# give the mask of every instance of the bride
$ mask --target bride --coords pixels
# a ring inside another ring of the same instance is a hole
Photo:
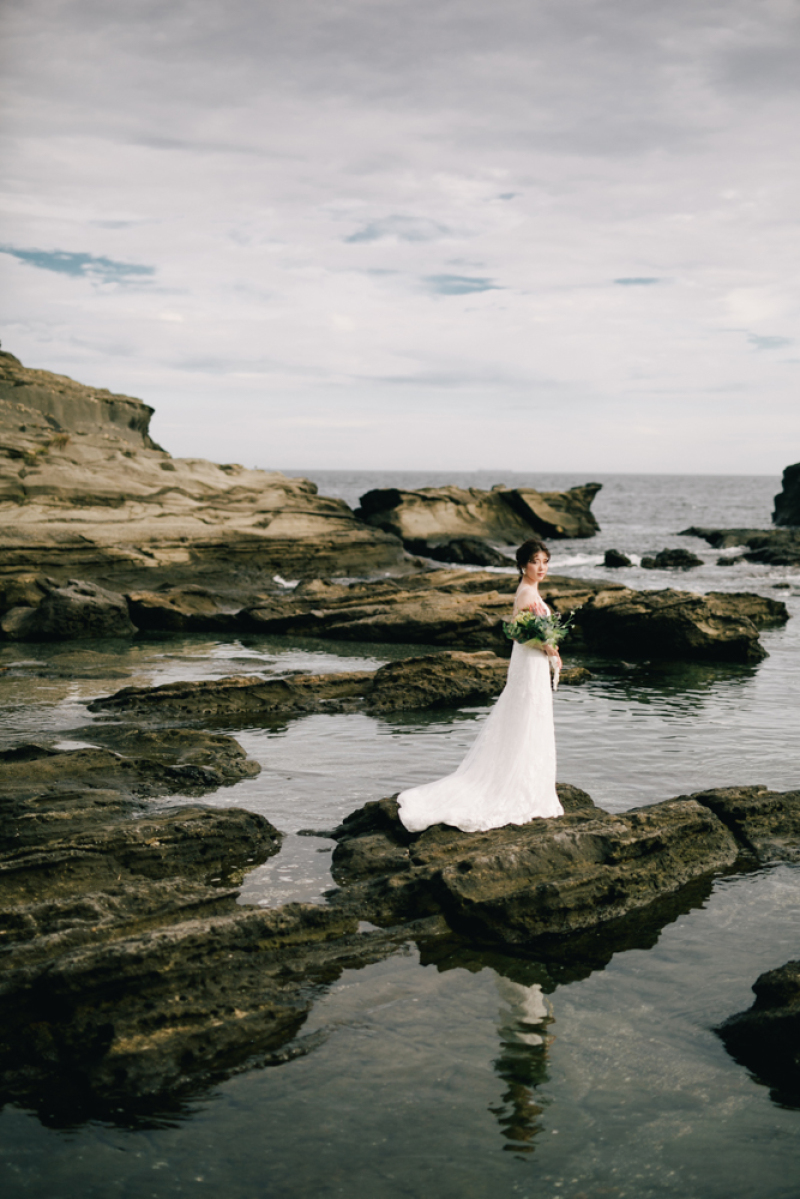
[[[552,817],[564,814],[555,789],[556,759],[549,655],[560,668],[558,650],[550,646],[540,648],[514,641],[506,685],[468,754],[454,773],[439,780],[403,791],[398,798],[400,819],[408,831],[418,832],[440,822],[467,832],[482,831],[510,824],[523,824],[537,817]],[[530,539],[515,552],[521,578],[514,601],[514,618],[525,608],[546,616],[551,612],[539,594],[539,585],[547,574],[550,552],[539,539]]]

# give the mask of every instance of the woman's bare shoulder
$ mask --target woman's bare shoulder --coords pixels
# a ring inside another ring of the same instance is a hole
[[[537,602],[541,602],[537,589],[525,581],[521,581],[515,594],[514,609],[515,614]]]

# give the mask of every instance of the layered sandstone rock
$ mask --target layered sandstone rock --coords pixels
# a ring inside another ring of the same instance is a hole
[[[414,552],[423,552],[420,547],[439,548],[441,552],[457,539],[482,538],[496,545],[516,545],[535,535],[553,538],[588,537],[600,529],[589,507],[601,485],[592,483],[563,492],[539,492],[531,488],[508,489],[500,485],[489,491],[453,486],[431,487],[413,491],[394,488],[375,489],[362,496],[357,514],[368,524],[396,535]]]
[[[317,585],[288,599],[267,601],[241,615],[253,630],[348,640],[431,644],[471,649],[487,648],[506,655],[511,651],[501,625],[509,617],[516,577],[453,571],[438,571],[408,579],[340,586]],[[757,662],[765,656],[758,629],[788,620],[787,608],[779,601],[754,595],[712,593],[706,596],[673,590],[639,593],[620,584],[552,576],[540,588],[545,599],[558,613],[575,615],[575,626],[568,647],[584,645],[604,655],[663,660]]]
[[[114,586],[114,590],[198,581],[197,576],[215,577],[219,586],[243,587],[249,578],[268,580],[276,573],[293,579],[319,573],[356,574],[395,568],[404,560],[399,540],[357,520],[344,502],[318,496],[314,483],[232,464],[219,465],[200,459],[174,459],[151,440],[148,430],[153,410],[136,399],[81,385],[66,377],[23,367],[13,355],[0,351],[0,575],[38,570],[63,582],[67,576]]]

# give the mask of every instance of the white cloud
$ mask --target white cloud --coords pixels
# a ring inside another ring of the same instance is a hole
[[[186,0],[163,7],[139,0],[113,10],[86,0],[19,0],[6,9],[3,40],[9,108],[5,137],[7,245],[75,266],[71,275],[4,254],[3,343],[25,361],[142,397],[157,408],[156,436],[175,452],[296,467],[534,467],[543,456],[549,469],[779,471],[800,441],[792,341],[797,327],[798,188],[800,170],[792,153],[800,101],[796,80],[797,8],[783,0],[570,2],[487,0],[294,0]]]

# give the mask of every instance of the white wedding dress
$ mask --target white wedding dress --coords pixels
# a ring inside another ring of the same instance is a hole
[[[471,749],[453,775],[401,792],[398,798],[400,819],[408,831],[418,832],[440,822],[467,832],[483,831],[509,824],[524,824],[536,817],[556,817],[564,812],[555,790],[556,758],[550,668],[545,652],[514,641],[506,684]]]

